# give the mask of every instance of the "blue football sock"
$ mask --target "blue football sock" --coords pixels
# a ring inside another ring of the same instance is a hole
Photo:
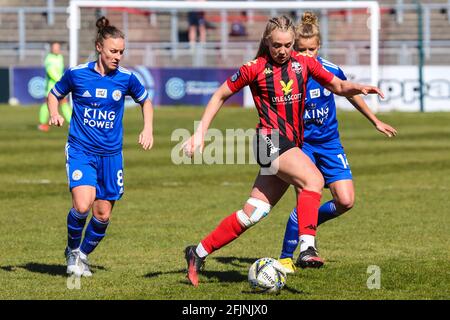
[[[106,230],[110,221],[102,222],[96,219],[93,215],[87,227],[83,241],[80,248],[80,251],[87,255],[91,253],[95,249],[99,243],[105,236]]]
[[[318,225],[320,225],[325,222],[329,220],[333,219],[339,216],[337,212],[334,200],[332,200],[323,204],[319,209],[318,221]]]
[[[292,258],[295,251],[298,245],[299,233],[298,228],[297,211],[295,207],[290,215],[287,223],[284,237],[282,250],[280,258]]]
[[[72,207],[68,214],[67,218],[68,238],[68,242],[67,244],[70,249],[76,249],[80,246],[82,234],[89,211],[85,213],[79,213]]]

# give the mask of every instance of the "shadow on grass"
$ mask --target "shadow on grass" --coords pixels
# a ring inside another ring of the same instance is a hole
[[[47,264],[32,262],[21,265],[13,266],[0,266],[0,269],[9,272],[14,272],[18,269],[24,269],[30,272],[50,275],[55,276],[67,276],[66,269],[67,268],[65,265],[55,264]],[[107,270],[102,266],[91,265],[93,266],[90,266],[93,271],[98,270]]]
[[[210,258],[222,264],[229,265],[239,268],[244,268],[245,272],[234,270],[221,271],[205,270],[200,273],[201,277],[220,282],[229,283],[235,283],[246,282],[248,278],[247,271],[250,265],[258,259],[253,257],[214,257]],[[147,278],[155,278],[162,275],[176,274],[180,274],[184,277],[186,273],[186,269],[181,269],[165,272],[160,272],[162,271],[148,273],[143,277]],[[303,293],[294,289],[287,288],[287,290],[293,293]],[[183,279],[182,283],[189,283]],[[243,293],[254,293],[250,291],[246,292],[244,291]]]
[[[259,295],[263,294],[268,295],[278,295],[282,294],[283,291],[287,291],[293,294],[305,294],[305,292],[297,290],[297,289],[289,287],[290,286],[285,285],[281,291],[275,294],[269,293],[261,293],[253,291],[250,290],[252,289],[244,290],[242,292],[243,294],[254,295]]]
[[[230,265],[238,267],[248,267],[248,268],[259,258],[239,257],[214,257],[213,259],[220,263],[228,265]]]
[[[247,276],[237,271],[209,271],[205,270],[200,273],[201,277],[217,280],[221,282],[235,283],[245,281],[247,280]],[[186,273],[186,269],[180,269],[172,271],[164,272],[156,272],[148,273],[143,277],[148,278],[155,278],[162,275],[176,274],[180,274],[183,278],[182,283],[190,283],[184,279]]]

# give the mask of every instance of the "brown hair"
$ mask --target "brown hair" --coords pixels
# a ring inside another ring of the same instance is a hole
[[[115,39],[120,38],[125,39],[125,37],[124,33],[114,26],[110,25],[110,24],[109,20],[105,17],[103,16],[96,21],[97,33],[95,41],[95,44],[100,44],[102,45],[104,40],[108,38],[113,38]]]
[[[318,18],[315,13],[308,11],[307,11],[303,13],[301,21],[296,30],[297,35],[297,39],[300,38],[308,39],[312,38],[317,37],[320,46],[321,39],[320,30],[318,22]]]
[[[271,18],[268,22],[266,26],[265,30],[260,41],[259,47],[257,52],[256,57],[257,58],[264,55],[268,55],[269,53],[267,42],[270,38],[273,31],[278,29],[282,31],[292,31],[295,37],[296,31],[295,33],[295,28],[293,22],[287,17],[283,15],[283,16]]]

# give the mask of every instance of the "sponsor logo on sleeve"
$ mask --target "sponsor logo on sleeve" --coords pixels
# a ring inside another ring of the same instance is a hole
[[[240,75],[240,71],[239,70],[234,74],[232,75],[230,80],[232,81],[230,82],[234,82],[238,80],[236,79],[239,79]]]

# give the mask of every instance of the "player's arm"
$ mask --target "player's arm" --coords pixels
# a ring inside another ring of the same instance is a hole
[[[64,118],[60,115],[58,110],[59,102],[55,95],[53,95],[52,91],[50,91],[47,98],[47,104],[49,111],[49,125],[62,126],[64,122]]]
[[[152,148],[153,144],[153,107],[147,91],[138,79],[135,74],[131,73],[128,84],[128,88],[127,95],[130,95],[134,100],[134,101],[140,105],[143,117],[144,125],[143,129],[139,135],[138,139],[138,143],[142,146],[144,150],[148,150]]]
[[[347,100],[361,113],[374,125],[377,130],[384,134],[388,137],[396,136],[397,130],[391,126],[383,122],[376,117],[365,102],[360,96],[354,96],[352,97],[347,97]]]
[[[204,146],[204,139],[209,127],[213,120],[216,115],[227,99],[235,93],[231,90],[225,81],[213,95],[209,101],[204,112],[200,122],[195,132],[182,146],[186,155],[192,156],[196,149],[199,148],[200,154],[203,150]]]
[[[145,99],[145,100],[141,105],[142,113],[144,122],[144,126],[139,136],[139,144],[141,144],[144,150],[148,150],[152,148],[153,144],[153,107],[151,102],[150,99]]]
[[[327,89],[336,94],[341,96],[350,97],[355,96],[361,94],[365,95],[370,94],[378,94],[382,98],[384,98],[384,94],[378,87],[367,85],[342,80],[335,76],[330,82],[323,84]]]
[[[259,68],[257,59],[242,65],[239,70],[225,81],[216,91],[211,98],[208,103],[196,131],[182,146],[183,149],[186,155],[192,156],[197,148],[202,152],[204,145],[204,138],[211,123],[218,112],[223,105],[225,101],[235,93],[239,91],[244,87],[250,84],[256,76]]]
[[[367,95],[368,94],[377,94],[384,99],[384,95],[381,90],[377,87],[373,86],[365,85],[344,80],[342,80],[323,68],[321,64],[315,59],[308,56],[302,56],[301,59],[304,59],[308,69],[313,78],[319,82],[323,86],[335,94],[342,96],[350,97],[361,94]]]
[[[59,100],[63,99],[67,94],[72,91],[73,87],[73,83],[70,69],[64,73],[62,77],[55,85],[50,91],[47,97],[47,104],[49,111],[50,118],[49,121],[49,125],[62,126],[64,122],[64,118],[59,114],[58,110]]]

